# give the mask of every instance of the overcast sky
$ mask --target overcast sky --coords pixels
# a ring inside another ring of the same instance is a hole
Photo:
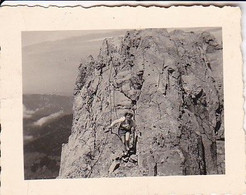
[[[97,56],[103,40],[108,37],[121,36],[125,33],[125,30],[117,31],[106,30],[102,31],[61,31],[27,32],[22,32],[23,59],[22,57],[23,67],[23,94],[49,94],[72,95],[75,81],[78,73],[78,66],[83,59],[90,55]]]
[[[127,30],[99,30],[97,31],[30,31],[22,33],[22,48],[23,78],[23,94],[55,94],[72,96],[74,85],[78,72],[78,66],[83,59],[90,55],[97,56],[102,42],[105,38],[119,36],[123,36]],[[214,34],[217,39],[221,42],[221,32],[219,28],[210,29],[212,28],[196,28],[192,29],[186,29],[186,31],[202,31],[207,30]],[[175,30],[173,29],[169,29],[168,31]]]

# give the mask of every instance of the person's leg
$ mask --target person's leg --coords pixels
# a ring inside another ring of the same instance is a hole
[[[124,150],[126,150],[126,142],[125,135],[121,135],[121,139],[124,146]]]
[[[130,132],[126,132],[125,139],[126,149],[128,152],[129,148],[129,142],[130,136]]]

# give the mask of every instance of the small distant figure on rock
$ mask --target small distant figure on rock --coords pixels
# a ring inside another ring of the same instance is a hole
[[[134,132],[135,130],[135,124],[132,118],[133,116],[133,114],[129,112],[126,112],[123,117],[120,118],[112,122],[108,129],[110,129],[115,125],[119,123],[120,123],[118,131],[118,133],[124,145],[126,154],[129,152],[130,148],[130,134]]]

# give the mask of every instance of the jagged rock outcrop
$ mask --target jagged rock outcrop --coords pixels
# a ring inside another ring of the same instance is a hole
[[[218,43],[214,36],[208,32],[199,33],[178,31],[167,32],[163,29],[148,29],[127,32],[124,37],[105,39],[96,59],[89,55],[86,63],[80,65],[74,93],[74,112],[72,130],[68,143],[63,145],[59,178],[103,177],[142,176],[191,175],[224,173],[224,168],[218,168],[218,161],[223,162],[224,159],[217,159],[217,138],[223,138],[224,133],[223,118],[223,91],[222,68],[222,44]],[[104,133],[104,127],[110,124],[113,120],[122,116],[124,112],[131,110],[135,115],[136,130],[138,135],[136,147],[136,154],[133,154],[127,162],[120,160],[115,169],[110,171],[113,161],[121,156],[123,146],[117,134],[117,126],[112,132]]]

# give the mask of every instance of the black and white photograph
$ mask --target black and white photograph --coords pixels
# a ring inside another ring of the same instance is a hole
[[[113,194],[126,195],[193,194],[245,194],[245,169],[244,92],[242,40],[242,13],[239,7],[194,6],[146,7],[140,6],[101,6],[86,8],[78,6],[70,7],[43,7],[39,6],[3,7],[0,12],[0,24],[1,98],[1,193],[16,195],[22,194],[35,195],[75,195],[79,194],[108,195]]]
[[[21,37],[22,41],[23,123],[24,180],[43,179],[98,178],[165,176],[218,175],[226,174],[225,163],[225,143],[224,112],[223,67],[223,43],[221,27],[197,27],[192,28],[158,28],[107,30],[47,31],[22,31]]]

